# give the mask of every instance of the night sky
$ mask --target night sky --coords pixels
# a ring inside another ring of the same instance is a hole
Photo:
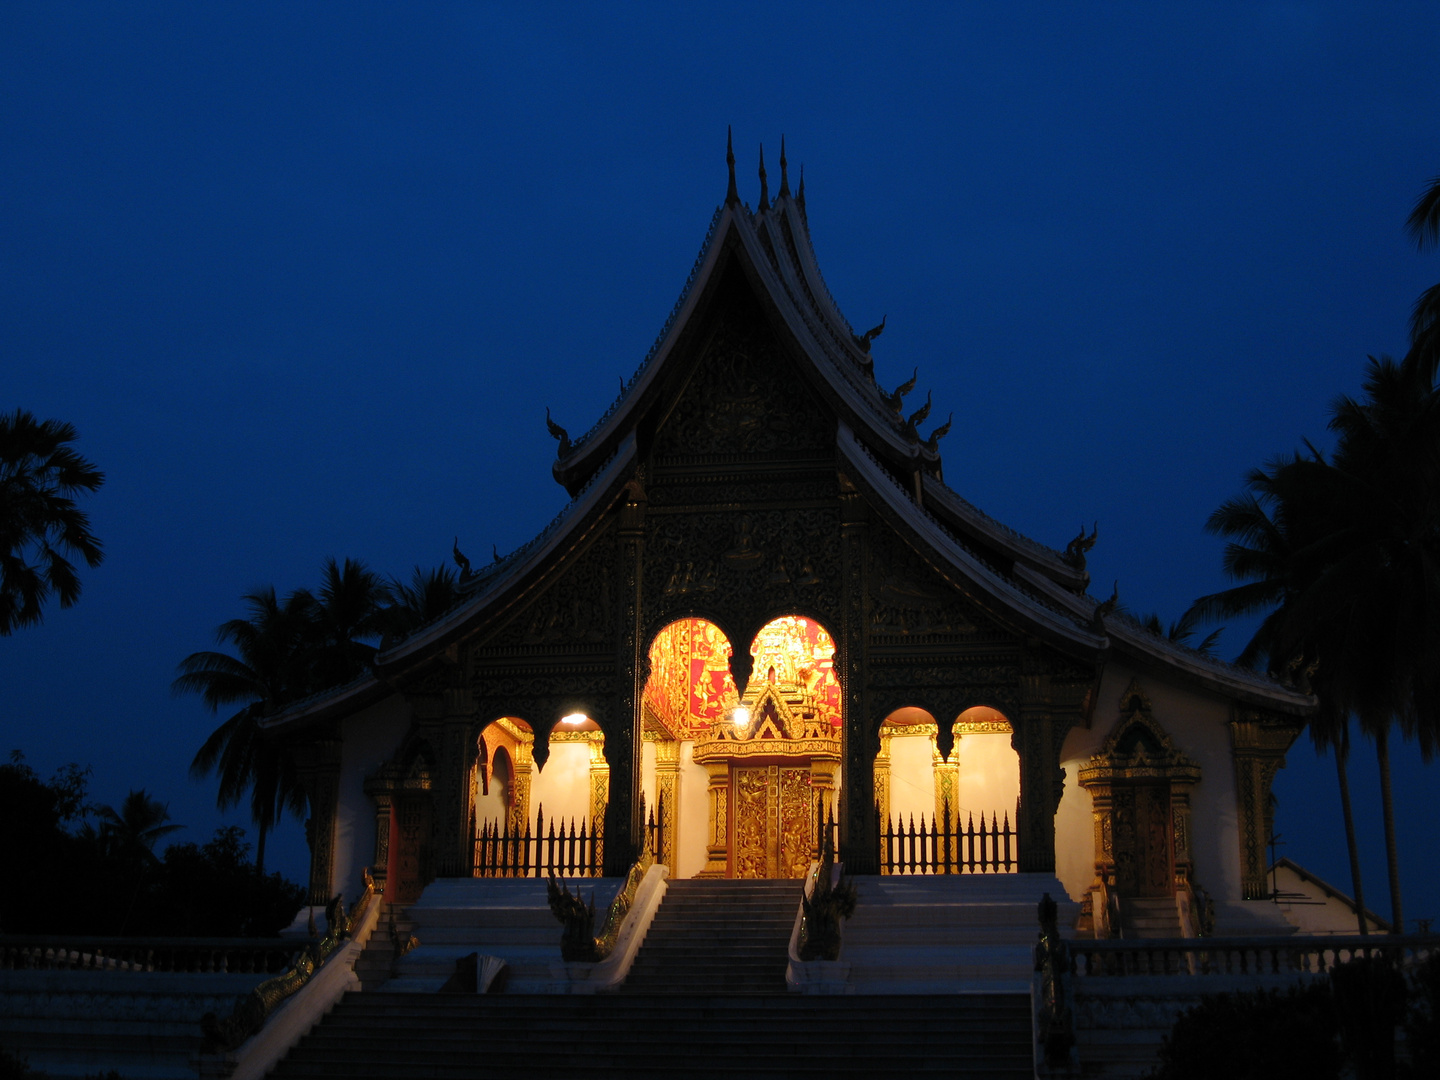
[[[1245,471],[1310,439],[1324,447],[1331,400],[1358,389],[1366,354],[1403,352],[1410,303],[1440,276],[1440,253],[1418,254],[1401,227],[1415,196],[1440,169],[1440,8],[1433,4],[957,5],[487,5],[45,4],[5,4],[0,51],[0,405],[72,421],[108,483],[86,503],[107,554],[77,606],[0,642],[0,752],[18,747],[44,776],[69,760],[93,766],[92,796],[108,803],[144,786],[200,841],[224,820],[186,766],[217,718],[168,689],[180,658],[207,647],[250,587],[315,585],[323,558],[353,556],[394,575],[447,561],[453,537],[477,564],[522,544],[564,506],[543,410],[579,435],[602,414],[662,328],[725,189],[725,126],[733,123],[743,198],[756,200],[756,152],[763,141],[774,187],[783,132],[793,175],[803,161],[812,234],[829,287],[857,330],[889,318],[874,351],[878,380],[889,389],[918,368],[938,420],[956,414],[945,450],[945,481],[989,514],[1055,548],[1098,518],[1092,591],[1169,620],[1225,582],[1206,516],[1241,487]],[[1301,738],[1276,784],[1284,853],[1349,892],[1333,766]],[[1440,771],[1395,746],[1407,917],[1440,916],[1440,847],[1427,794]],[[1362,744],[1352,764],[1370,907],[1388,915],[1375,758]],[[272,847],[272,863],[300,878],[307,862],[300,824],[288,822]],[[1221,652],[1238,653],[1249,628],[1231,627]]]

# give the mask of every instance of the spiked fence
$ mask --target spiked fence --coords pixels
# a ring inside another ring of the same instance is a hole
[[[1018,841],[1007,812],[1002,822],[994,812],[988,821],[982,812],[978,827],[971,813],[964,825],[953,819],[947,803],[941,813],[928,818],[910,816],[908,824],[901,815],[886,821],[876,805],[880,874],[907,874],[1012,873],[1018,871]]]

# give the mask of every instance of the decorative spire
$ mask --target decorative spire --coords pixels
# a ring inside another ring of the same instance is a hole
[[[938,426],[924,442],[924,446],[932,453],[938,453],[938,444],[951,430],[953,422],[953,413],[951,413],[946,422]]]
[[[759,154],[759,164],[760,194],[758,210],[763,211],[767,209],[769,205],[767,175],[764,163],[763,152],[763,144],[761,144]]]
[[[728,185],[726,197],[726,203],[730,205],[738,204],[739,200],[735,172],[735,157],[733,151],[731,128],[727,124],[727,149],[726,158],[728,170]]]
[[[805,198],[805,188],[803,166],[802,162],[800,169],[800,176],[796,198],[802,209],[804,208]]]
[[[553,421],[547,405],[546,412],[546,421],[548,430],[552,437],[556,439],[559,444],[557,456],[561,458],[568,456],[573,446],[572,442],[565,429]]]
[[[785,138],[782,133],[780,156],[781,178],[781,185],[779,191],[779,197],[787,197],[791,195],[788,179],[787,161],[785,150]]]
[[[932,394],[928,391],[925,404],[915,411],[904,423],[904,427],[907,434],[918,440],[917,426],[927,418],[931,409],[932,401]]]

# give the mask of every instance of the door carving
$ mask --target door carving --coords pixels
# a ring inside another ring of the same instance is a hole
[[[737,878],[802,878],[815,849],[813,792],[810,767],[768,766],[735,767],[731,788],[734,793],[734,843],[733,876]]]
[[[1121,895],[1141,898],[1170,896],[1174,891],[1173,847],[1171,843],[1171,798],[1168,784],[1118,784],[1112,792],[1114,884]]]
[[[431,795],[426,793],[402,793],[396,796],[392,813],[387,880],[387,899],[400,904],[411,903],[419,899],[421,892],[433,877],[431,839],[433,813]]]

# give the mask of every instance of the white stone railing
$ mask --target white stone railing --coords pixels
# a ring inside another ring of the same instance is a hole
[[[1362,956],[1388,956],[1403,964],[1426,958],[1440,948],[1440,935],[1376,935],[1256,937],[1210,937],[1142,940],[1098,940],[1076,939],[1067,941],[1072,970],[1078,979],[1125,976],[1187,975],[1299,975],[1327,973],[1339,965]]]

